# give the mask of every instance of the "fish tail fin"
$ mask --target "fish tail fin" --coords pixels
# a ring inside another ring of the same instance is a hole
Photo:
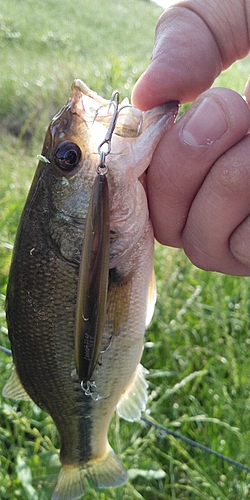
[[[86,473],[91,482],[94,487],[99,488],[107,488],[116,487],[121,485],[127,482],[128,478],[127,472],[123,465],[111,447],[109,447],[106,455],[98,460],[94,460],[86,464]]]
[[[119,486],[125,483],[128,479],[127,472],[121,462],[116,455],[110,446],[105,456],[98,459],[92,460],[83,465],[63,465],[59,474],[56,485],[53,492],[52,500],[76,500],[81,498],[85,491],[84,482],[86,475],[94,487],[99,488],[109,488]]]

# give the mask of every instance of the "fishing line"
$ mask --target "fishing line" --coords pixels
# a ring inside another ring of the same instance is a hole
[[[241,470],[245,470],[250,473],[250,467],[247,466],[222,454],[213,450],[190,439],[157,423],[154,422],[144,417],[141,417],[141,421],[150,426],[160,431],[164,435],[162,436],[168,435],[172,436],[194,447],[199,449],[204,452],[214,456],[224,461],[225,461]]]
[[[10,356],[12,356],[12,352],[11,350],[6,348],[2,346],[0,346],[0,351],[1,351],[7,355]]]

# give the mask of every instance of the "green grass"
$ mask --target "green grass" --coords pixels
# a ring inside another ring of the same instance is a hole
[[[51,117],[66,101],[73,78],[80,77],[93,89],[108,97],[115,88],[119,89],[123,97],[130,94],[134,82],[147,66],[153,44],[154,28],[161,9],[145,0],[94,0],[82,2],[47,0],[41,3],[33,0],[2,0],[0,15],[0,51],[1,57],[0,92],[0,144],[1,152],[0,175],[0,345],[9,346],[4,315],[4,302],[11,252],[18,220],[37,161],[36,154],[40,152],[45,131]],[[249,318],[249,278],[238,278],[203,272],[192,265],[181,251],[157,246],[155,260],[158,290],[158,300],[153,321],[147,333],[143,363],[149,370],[149,397],[147,414],[150,418],[199,442],[250,466],[250,395],[249,359],[250,349]],[[128,469],[130,480],[125,486],[104,492],[96,492],[89,488],[85,500],[155,500],[246,500],[250,498],[250,475],[171,437],[164,437],[141,422],[130,424],[114,416],[110,430],[110,440]],[[58,453],[59,443],[55,428],[50,417],[34,405],[24,402],[18,403],[0,398],[0,498],[4,500],[49,500],[59,469]],[[247,63],[240,61],[221,76],[215,84],[229,86],[242,93],[248,73]],[[11,370],[11,359],[0,352],[1,389]]]

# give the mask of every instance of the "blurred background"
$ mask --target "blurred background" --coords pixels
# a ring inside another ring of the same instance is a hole
[[[81,0],[74,2],[67,0],[1,0],[0,11],[0,276],[0,344],[9,347],[5,317],[4,304],[10,261],[17,224],[37,163],[36,155],[40,153],[46,129],[52,117],[67,101],[73,79],[80,78],[90,87],[108,99],[114,89],[119,89],[121,97],[130,96],[133,85],[148,64],[152,50],[156,21],[164,9],[155,3],[145,0]],[[163,425],[250,466],[250,396],[249,358],[250,348],[249,319],[249,278],[236,278],[201,271],[193,266],[181,251],[156,245],[155,260],[158,296],[154,318],[145,336],[144,366],[148,369],[149,395],[146,416]],[[95,492],[87,486],[86,500],[134,499],[147,500],[246,500],[250,498],[250,474],[169,437],[165,437],[141,422],[130,424],[114,416],[110,430],[110,441],[129,471],[129,481],[125,486],[112,490]],[[49,500],[59,469],[58,453],[59,441],[51,417],[32,404],[7,400],[0,397],[0,498],[4,500]],[[221,75],[215,85],[231,87],[242,94],[248,74],[249,58],[245,58]],[[1,390],[13,367],[11,358],[0,352]]]

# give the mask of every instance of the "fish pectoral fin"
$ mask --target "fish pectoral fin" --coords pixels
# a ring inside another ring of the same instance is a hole
[[[3,397],[12,398],[10,399],[18,400],[33,401],[23,387],[20,380],[15,367],[14,368],[9,378],[2,391],[2,392]]]
[[[120,417],[129,421],[139,420],[141,417],[141,412],[146,409],[147,397],[147,389],[148,385],[144,377],[147,372],[147,370],[139,363],[135,377],[132,383],[125,393],[122,396],[117,406],[117,412]]]
[[[85,491],[84,482],[86,475],[94,487],[99,488],[109,488],[119,486],[125,483],[128,479],[127,472],[110,446],[104,457],[98,459],[94,459],[83,465],[63,465],[59,474],[52,496],[52,500],[76,500],[82,497]]]
[[[86,464],[86,473],[90,481],[94,487],[99,488],[107,488],[116,487],[126,483],[128,479],[127,472],[123,465],[111,447],[109,446],[108,452],[103,458],[94,460]]]

